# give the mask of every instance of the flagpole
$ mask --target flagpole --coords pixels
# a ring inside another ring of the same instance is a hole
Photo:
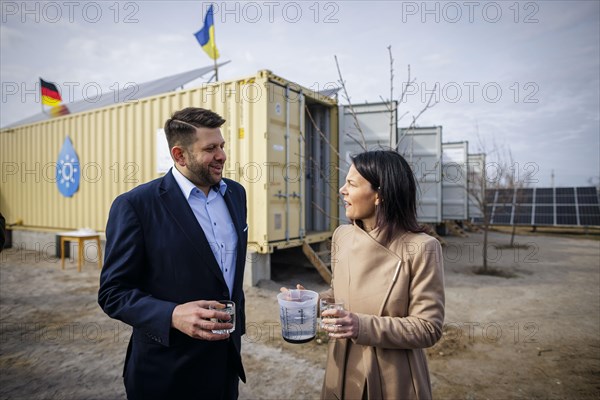
[[[213,16],[213,42],[212,40],[213,55],[216,57],[212,60],[214,61],[215,77],[215,82],[219,82],[218,72],[217,59],[216,54],[217,56],[216,41],[216,27],[214,21],[214,14]]]
[[[214,61],[215,77],[215,82],[218,82],[219,78],[218,77],[218,68],[216,59],[212,60]]]
[[[41,83],[42,79],[43,78],[39,77],[39,82],[40,86],[39,90],[40,96],[40,103],[41,109],[43,114],[47,114],[46,113],[43,107],[42,90]]]

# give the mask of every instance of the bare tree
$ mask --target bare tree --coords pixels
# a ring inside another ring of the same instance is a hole
[[[496,248],[525,248],[529,246],[515,243],[515,239],[517,220],[523,205],[527,200],[525,192],[529,181],[530,175],[520,176],[510,149],[505,146],[498,146],[495,142],[488,152],[485,144],[477,132],[479,150],[490,157],[484,164],[483,173],[475,173],[471,169],[468,174],[468,193],[479,209],[482,215],[483,247],[482,274],[496,274],[497,272],[488,268],[487,260],[488,235],[491,225],[491,214],[492,208],[490,203],[503,204],[512,211],[510,244],[504,245],[495,245]],[[503,193],[503,197],[496,199],[489,197],[497,191],[493,189],[505,189],[497,193]]]
[[[513,217],[511,223],[512,227],[509,248],[521,247],[523,246],[516,245],[514,241],[516,232],[517,222],[523,203],[526,199],[525,190],[527,188],[530,176],[528,175],[521,177],[520,178],[518,168],[515,172],[515,164],[512,152],[508,148],[508,158],[510,162],[510,166],[506,172],[506,187],[513,190],[514,192],[512,204],[513,212]]]
[[[388,147],[397,149],[402,138],[396,141],[394,139],[397,135],[394,117],[396,110],[396,104],[401,104],[405,101],[406,95],[410,87],[415,84],[416,78],[411,78],[411,67],[409,63],[407,66],[407,79],[403,86],[400,96],[397,100],[394,97],[395,78],[394,71],[394,60],[391,45],[387,47],[389,56],[390,82],[390,98],[385,100],[382,96],[378,96],[386,106],[390,114],[390,129]],[[334,57],[338,74],[338,83],[342,91],[342,97],[348,104],[348,108],[354,121],[353,125],[359,134],[359,138],[355,138],[350,132],[343,132],[343,134],[361,146],[363,151],[368,150],[365,136],[359,121],[353,104],[347,88],[345,79],[343,77],[337,56]],[[414,128],[420,116],[425,113],[428,109],[432,108],[438,103],[437,98],[434,102],[434,97],[437,87],[436,83],[425,105],[416,115],[412,115],[412,119],[409,128]],[[398,122],[410,112],[406,111],[402,115],[398,117]]]
[[[488,198],[486,193],[488,188],[488,184],[486,176],[486,162],[478,172],[474,169],[467,169],[467,180],[468,178],[467,189],[468,195],[479,209],[482,215],[482,223],[481,227],[483,231],[482,266],[481,272],[484,274],[488,274],[487,255],[488,235],[490,224],[490,211],[488,205]],[[480,148],[479,152],[486,154],[484,147],[480,139]]]
[[[386,105],[390,113],[389,126],[390,126],[389,137],[389,147],[397,150],[399,141],[396,140],[397,135],[396,116],[396,106],[397,102],[402,103],[405,99],[407,92],[416,80],[411,77],[411,72],[410,65],[407,66],[408,77],[398,100],[394,100],[394,60],[391,46],[388,46],[390,77],[390,98],[382,101]],[[364,151],[368,150],[367,145],[367,139],[361,126],[344,77],[337,56],[334,56],[336,66],[338,74],[338,83],[341,90],[341,97],[347,104],[348,109],[353,121],[353,126],[357,133],[355,136],[349,132],[342,131],[342,127],[340,127],[340,142],[343,137],[347,137],[358,145]],[[305,112],[311,125],[321,138],[322,143],[329,147],[331,151],[341,159],[339,149],[330,142],[315,121],[310,111],[308,106],[305,106]],[[411,127],[415,127],[418,119],[426,110],[434,106],[438,102],[433,100],[433,96],[435,92],[435,87],[426,104],[417,114],[412,116]],[[322,177],[324,173],[321,166],[318,161],[311,158],[307,160]],[[328,218],[332,217],[315,202],[310,205]],[[330,180],[325,180],[330,187],[334,184]],[[338,196],[338,204],[341,204],[342,199]],[[341,169],[338,164],[338,175]],[[407,115],[408,111],[402,115]]]
[[[489,196],[491,189],[497,189],[505,187],[507,164],[500,147],[494,140],[491,150],[486,144],[480,136],[477,127],[478,148],[478,152],[485,154],[485,161],[479,171],[474,168],[467,170],[467,177],[468,181],[467,188],[468,195],[479,209],[482,215],[481,228],[483,232],[482,267],[479,271],[482,274],[495,274],[495,272],[488,267],[488,234],[490,230],[491,220],[491,211],[490,202],[494,201]]]
[[[352,103],[346,87],[345,81],[343,78],[337,57],[335,54],[334,57],[339,78],[338,81],[342,90],[342,96],[347,103],[351,114],[354,120],[354,126],[359,133],[361,141],[359,141],[350,134],[345,132],[346,135],[360,145],[365,152],[367,149],[366,139],[362,130]]]
[[[523,176],[520,175],[518,166],[515,162],[510,148],[507,147],[500,158],[501,174],[498,178],[498,182],[497,187],[503,189],[504,197],[500,199],[503,204],[510,204],[509,208],[511,212],[512,217],[509,223],[511,227],[511,234],[509,244],[503,245],[496,245],[496,248],[526,248],[529,246],[515,243],[516,230],[519,218],[523,209],[523,204],[530,200],[527,199],[526,190],[531,177],[529,172]]]
[[[403,104],[406,100],[406,96],[411,87],[416,83],[416,78],[412,77],[410,64],[407,65],[407,75],[398,99],[394,99],[395,87],[394,59],[391,45],[387,46],[389,61],[389,78],[390,90],[388,99],[379,96],[383,104],[385,104],[390,116],[389,119],[389,139],[387,144],[379,143],[381,147],[387,146],[398,151],[402,140],[405,138],[407,130],[403,130],[404,134],[398,138],[397,123],[410,113],[406,111],[401,115],[396,118],[398,104]],[[353,120],[353,126],[358,133],[358,138],[350,132],[344,132],[340,131],[340,142],[343,136],[358,144],[363,151],[367,151],[367,139],[361,126],[353,103],[349,94],[347,85],[342,73],[337,57],[335,55],[335,59],[338,75],[338,83],[342,91],[342,97],[348,104],[348,109]],[[426,103],[415,116],[413,113],[408,129],[413,130],[416,126],[418,119],[429,109],[435,106],[438,101],[434,97],[437,86],[437,82]],[[412,150],[410,156],[412,160]]]

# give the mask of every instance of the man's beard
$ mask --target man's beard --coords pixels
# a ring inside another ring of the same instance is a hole
[[[213,162],[207,165],[200,164],[195,159],[191,158],[189,164],[188,162],[187,168],[191,174],[190,179],[195,185],[203,187],[216,185],[220,182],[221,176],[216,177],[210,173],[210,165],[216,166],[221,164],[217,162]]]

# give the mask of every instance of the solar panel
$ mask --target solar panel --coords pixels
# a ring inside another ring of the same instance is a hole
[[[556,218],[556,224],[559,225],[578,225],[577,216],[575,215],[557,215]]]
[[[498,203],[511,203],[512,205],[514,193],[514,189],[498,189],[498,195],[496,201]]]
[[[556,188],[556,203],[559,204],[575,204],[575,188]]]
[[[577,213],[576,208],[573,204],[573,206],[567,205],[569,206],[561,205],[557,205],[556,211],[557,215],[576,215]]]
[[[575,205],[557,205],[556,210],[556,221],[557,225],[578,225],[577,218],[577,210]]]
[[[510,225],[511,223],[511,219],[510,215],[495,215],[494,217],[493,224],[504,225]]]
[[[512,215],[512,204],[505,204],[503,205],[496,205],[494,209],[494,213],[492,223],[499,224],[510,224]]]
[[[552,205],[548,206],[547,204],[542,206],[536,206],[535,210],[534,225],[554,225],[554,208]]]
[[[579,196],[577,197],[578,201],[578,204],[598,204],[598,199],[597,197],[587,196]]]
[[[538,189],[536,190],[535,201],[536,204],[553,204],[554,202],[554,196],[553,189],[549,188],[551,189]]]
[[[496,205],[495,211],[495,215],[511,215],[512,213],[512,204],[506,204],[504,205]]]
[[[580,225],[585,226],[600,226],[600,215],[580,215]]]
[[[598,200],[599,200],[597,191],[596,187],[576,187],[577,193],[577,200],[578,204],[598,204]]]
[[[598,206],[582,205],[580,205],[579,208],[579,213],[582,215],[593,215],[599,213],[599,209],[600,209]]]
[[[532,215],[532,209],[533,209],[532,205],[528,204],[522,205],[524,204],[515,204],[514,219],[514,224],[525,225],[531,225]]]
[[[488,202],[488,212],[490,216],[490,223],[495,224],[545,225],[558,226],[562,225],[573,226],[600,226],[600,206],[598,189],[594,187],[562,187],[558,188],[531,188],[509,189],[489,189],[485,195]]]
[[[547,196],[549,195],[553,195],[554,191],[554,189],[552,188],[537,188],[536,190],[536,194],[539,195]]]
[[[577,193],[583,195],[591,195],[596,196],[598,195],[596,187],[579,187],[575,189],[577,189]]]
[[[534,221],[534,225],[554,225],[554,215],[552,214],[537,214],[536,212]]]
[[[536,215],[540,214],[544,214],[553,215],[554,213],[554,206],[542,205],[544,206],[537,206],[535,212]]]
[[[600,206],[596,205],[579,205],[579,209],[580,225],[589,226],[600,225]]]
[[[560,188],[555,188],[555,191],[556,195],[574,194],[575,188],[567,187],[569,188],[564,188],[558,187]]]
[[[516,197],[515,201],[518,203],[528,203],[526,204],[532,203],[533,199],[533,189],[517,189]]]

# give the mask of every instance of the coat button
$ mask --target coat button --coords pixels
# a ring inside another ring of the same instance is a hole
[[[228,291],[223,291],[222,295],[226,297],[228,297],[229,294]]]

